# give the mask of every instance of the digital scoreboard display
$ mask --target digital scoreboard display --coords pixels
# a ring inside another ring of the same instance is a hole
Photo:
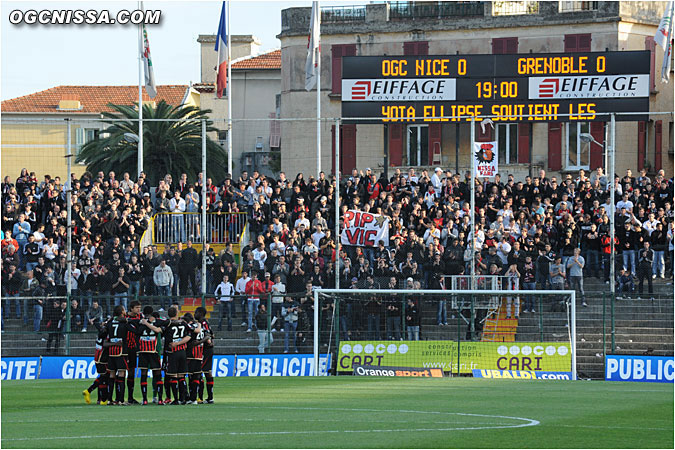
[[[648,51],[627,51],[554,54],[463,55],[441,56],[355,56],[342,58],[342,118],[348,123],[471,121],[471,117],[490,117],[494,122],[585,121],[608,121],[612,112],[627,112],[640,114],[616,115],[616,121],[639,121],[648,119],[650,84],[650,55]]]

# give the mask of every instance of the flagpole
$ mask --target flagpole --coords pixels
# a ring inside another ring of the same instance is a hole
[[[232,166],[232,141],[233,137],[232,104],[232,97],[231,92],[233,81],[231,71],[231,47],[232,49],[231,41],[230,10],[231,0],[227,0],[227,39],[228,57],[227,70],[228,72],[227,77],[229,81],[227,84],[228,112],[228,117],[229,121],[227,141],[228,143],[228,172],[232,178],[233,167]]]
[[[138,32],[139,34],[138,65],[138,77],[139,81],[138,86],[138,108],[139,112],[138,135],[139,139],[138,143],[137,162],[137,174],[139,177],[143,169],[143,103],[142,99],[143,73],[143,39],[142,24],[139,24]],[[139,9],[142,10],[142,2],[139,2]]]
[[[316,154],[317,160],[317,180],[321,171],[321,123],[320,119],[321,115],[321,59],[320,28],[320,10],[319,3],[317,0],[316,4],[318,19],[318,24],[316,32],[316,36],[318,43],[317,60],[316,64],[317,78],[317,93],[316,97],[317,109],[317,122],[316,126],[317,130]]]

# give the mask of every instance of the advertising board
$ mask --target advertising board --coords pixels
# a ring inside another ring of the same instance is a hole
[[[214,355],[212,368],[214,377],[245,376],[314,376],[314,358],[312,354],[278,355]],[[91,379],[97,376],[93,357],[77,357],[52,356],[48,357],[1,358],[0,363],[0,376],[1,380],[36,379]],[[326,368],[330,366],[330,355],[322,354],[319,360],[321,374],[326,374]],[[136,369],[136,377],[140,377],[140,369]]]
[[[656,382],[661,383],[673,383],[675,376],[675,360],[673,356],[667,357],[656,356],[606,355],[605,362],[605,380],[610,381]]]
[[[489,116],[494,121],[522,122],[545,121],[607,121],[611,112],[649,112],[650,55],[648,51],[617,51],[610,52],[555,53],[535,54],[376,56],[342,56],[342,117],[347,123],[351,117],[361,123],[429,121],[470,121],[472,116]],[[646,114],[617,115],[615,120],[647,120]]]
[[[511,379],[532,380],[536,379],[559,380],[572,380],[572,372],[535,371],[502,370],[479,370],[473,369],[473,377],[478,378],[507,379]]]
[[[439,368],[446,372],[457,372],[471,374],[474,369],[497,370],[551,371],[571,371],[571,351],[569,343],[556,343],[536,342],[528,343],[462,342],[458,349],[457,341],[344,341],[340,344],[337,365],[338,372],[353,372],[355,365]]]

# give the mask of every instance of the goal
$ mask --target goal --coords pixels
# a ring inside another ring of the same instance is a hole
[[[574,291],[509,290],[319,289],[314,291],[313,351],[316,362],[320,354],[330,353],[330,373],[337,375],[370,373],[382,375],[382,369],[425,369],[414,373],[439,374],[446,376],[468,376],[493,378],[576,379],[576,300]]]

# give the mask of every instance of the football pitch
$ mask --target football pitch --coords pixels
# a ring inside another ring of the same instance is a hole
[[[673,448],[674,405],[672,384],[547,381],[490,380],[465,378],[440,379],[362,378],[355,377],[271,378],[216,378],[214,404],[175,406],[113,406],[85,405],[81,393],[90,383],[85,380],[2,381],[1,386],[1,447],[6,448],[493,448]],[[135,396],[138,400],[141,394],[137,385]]]

